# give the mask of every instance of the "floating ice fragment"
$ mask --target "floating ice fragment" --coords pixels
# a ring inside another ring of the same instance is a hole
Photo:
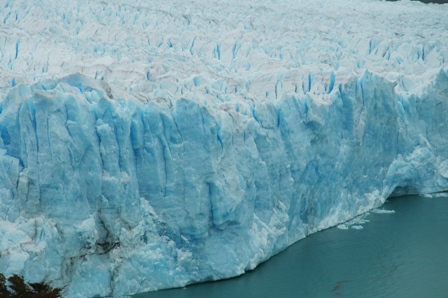
[[[378,209],[374,209],[370,212],[378,214],[391,214],[396,212],[394,210]]]
[[[437,193],[425,194],[421,195],[426,198],[435,198],[444,197],[448,197],[448,193],[446,192],[439,192]]]

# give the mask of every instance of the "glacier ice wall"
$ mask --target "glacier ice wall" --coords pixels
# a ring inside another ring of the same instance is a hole
[[[20,273],[29,281],[47,281],[56,286],[66,286],[66,297],[117,296],[239,275],[309,234],[347,220],[381,204],[391,195],[448,191],[448,38],[447,5],[426,5],[410,2],[336,1],[330,6],[320,1],[237,3],[189,3],[170,1],[166,3],[124,2],[119,4],[102,2],[6,1],[0,13],[3,24],[0,39],[0,271],[6,275]]]

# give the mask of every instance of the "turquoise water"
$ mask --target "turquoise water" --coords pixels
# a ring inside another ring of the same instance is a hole
[[[376,297],[416,297],[448,298],[448,197],[438,197],[430,198],[418,196],[409,196],[390,199],[381,209],[394,210],[396,213],[382,214],[371,213],[364,218],[370,221],[362,225],[363,229],[350,229],[344,230],[333,228],[316,233],[298,242],[252,271],[237,278],[221,281],[192,285],[182,289],[167,290],[136,295],[133,298],[177,297],[181,298],[214,297]]]

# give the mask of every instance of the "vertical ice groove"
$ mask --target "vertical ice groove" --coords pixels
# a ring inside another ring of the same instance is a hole
[[[19,38],[16,42],[15,47],[15,58],[13,59],[17,59],[18,58],[19,50],[20,39]]]
[[[220,60],[221,60],[221,53],[220,44],[218,43],[217,42],[216,47],[217,59]]]
[[[232,60],[235,60],[237,54],[239,49],[238,47],[238,43],[236,40],[232,49]]]
[[[161,117],[163,134],[163,138],[159,139],[161,143],[162,147],[162,153],[164,174],[164,188],[163,186],[164,192],[164,197],[168,196],[167,195],[167,187],[169,180],[169,171],[168,167],[169,151],[169,147],[168,140],[166,135],[167,129],[164,117]]]
[[[328,94],[331,93],[334,87],[336,77],[335,79],[335,73],[332,71],[330,75],[330,80],[328,90],[327,94],[328,92]]]
[[[276,124],[277,128],[279,128],[281,124],[281,119],[280,108],[276,108]]]
[[[307,90],[307,92],[311,92],[312,82],[313,78],[311,73],[308,73],[308,84],[306,92]]]
[[[221,121],[218,125],[217,132],[216,136],[219,143],[221,147],[221,151],[223,151],[224,147],[223,142],[222,142],[220,134],[221,134]]]

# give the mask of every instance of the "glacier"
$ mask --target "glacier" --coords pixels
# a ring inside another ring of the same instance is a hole
[[[53,286],[64,287],[65,297],[116,297],[240,275],[311,233],[334,226],[382,205],[389,196],[448,191],[448,5],[425,4],[409,1],[389,2],[363,0],[305,1],[135,1],[2,0],[0,6],[0,272],[6,275],[21,274],[30,282],[48,282]]]

